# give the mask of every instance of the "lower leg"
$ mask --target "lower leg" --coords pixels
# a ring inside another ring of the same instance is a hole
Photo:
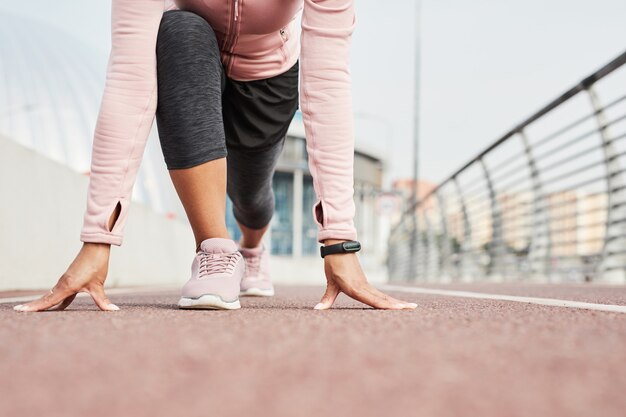
[[[260,245],[262,239],[264,235],[269,228],[269,223],[264,227],[260,229],[255,229],[244,226],[241,222],[237,222],[242,233],[242,237],[239,243],[241,247],[246,248],[254,248]]]
[[[252,151],[235,147],[230,147],[228,155],[227,192],[233,204],[233,214],[242,233],[240,244],[241,248],[254,248],[260,245],[263,237],[269,228],[275,208],[275,197],[272,185],[272,180],[275,169],[284,144],[284,140],[269,149]]]
[[[215,237],[230,238],[225,222],[226,202],[226,158],[220,158],[186,169],[173,169],[169,171],[172,180],[179,197],[183,205],[193,231],[197,250],[203,240]]]
[[[170,176],[190,222],[198,248],[202,241],[212,237],[229,238],[225,222],[226,199],[227,153],[222,116],[222,86],[223,72],[217,38],[211,26],[200,16],[188,11],[174,10],[163,13],[159,30],[156,49],[159,99],[156,116],[161,146]]]

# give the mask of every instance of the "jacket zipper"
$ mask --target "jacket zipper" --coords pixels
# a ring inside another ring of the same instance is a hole
[[[234,6],[231,12],[231,20],[233,23],[233,31],[229,41],[226,49],[228,54],[228,58],[225,67],[228,73],[230,69],[233,58],[232,55],[232,51],[234,48],[235,41],[237,34],[237,23],[239,13],[238,6],[239,0],[234,0]]]

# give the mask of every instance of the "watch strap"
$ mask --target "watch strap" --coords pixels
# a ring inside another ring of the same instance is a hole
[[[343,253],[356,252],[360,250],[361,248],[360,242],[356,241],[346,241],[344,242],[340,242],[332,245],[320,246],[320,254],[323,259],[327,255],[339,253]]]

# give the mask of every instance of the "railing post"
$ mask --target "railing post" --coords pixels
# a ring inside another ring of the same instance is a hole
[[[488,250],[490,259],[490,263],[487,272],[488,276],[495,281],[502,281],[504,278],[504,264],[507,253],[503,236],[502,215],[497,196],[489,171],[482,157],[479,161],[483,171],[485,178],[489,194],[491,210],[492,235]]]
[[[412,199],[409,205],[411,208],[411,233],[409,241],[409,251],[408,249],[409,256],[408,273],[409,277],[408,281],[417,281],[418,277],[419,259],[417,259],[419,252],[419,229],[418,225],[417,202],[414,206]]]
[[[604,282],[626,284],[626,188],[618,158],[619,153],[615,147],[607,126],[607,120],[598,96],[591,85],[586,89],[596,117],[598,129],[602,142],[606,168],[608,202],[607,207],[606,230],[601,259],[596,270],[598,279]]]
[[[439,253],[437,241],[431,220],[426,212],[424,212],[424,218],[426,227],[427,239],[427,248],[425,252],[426,256],[425,264],[425,280],[428,282],[436,282],[439,275]]]
[[[441,222],[441,231],[440,254],[440,265],[439,269],[442,281],[447,282],[451,280],[453,274],[451,273],[452,269],[451,264],[452,250],[452,246],[449,233],[448,232],[447,207],[446,200],[439,189],[436,193]]]
[[[407,224],[407,233],[406,244],[401,251],[406,253],[408,261],[405,265],[404,272],[404,279],[409,282],[416,281],[417,277],[417,272],[416,268],[417,264],[417,260],[414,258],[416,250],[415,249],[415,245],[416,241],[415,237],[417,233],[417,225],[416,216],[412,215],[406,220]]]
[[[415,244],[414,248],[415,252],[414,254],[415,264],[415,278],[414,278],[416,282],[425,282],[425,270],[426,272],[425,261],[426,257],[425,256],[426,248],[423,241],[423,237],[425,229],[423,226],[423,212],[418,212],[416,215],[416,221]]]
[[[410,270],[410,234],[409,225],[407,225],[407,219],[403,217],[396,228],[395,232],[390,235],[389,239],[387,260],[388,276],[389,281],[410,281],[413,277]]]
[[[464,236],[463,241],[460,246],[460,273],[461,281],[466,282],[471,282],[475,280],[477,271],[475,261],[472,256],[472,227],[464,197],[459,183],[456,177],[453,179],[458,196],[462,211],[464,230]]]
[[[519,136],[523,144],[530,172],[530,178],[532,186],[532,220],[530,224],[530,239],[528,255],[528,260],[530,265],[531,279],[535,281],[547,281],[550,273],[551,246],[550,217],[547,198],[544,194],[539,172],[532,150],[532,147],[525,132],[521,129]]]

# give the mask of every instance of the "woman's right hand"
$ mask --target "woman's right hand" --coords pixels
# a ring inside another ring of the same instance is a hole
[[[32,302],[14,307],[15,311],[27,312],[44,311],[59,304],[55,310],[62,310],[69,306],[80,291],[89,293],[99,308],[104,311],[115,311],[120,309],[116,305],[111,303],[104,292],[104,283],[107,278],[110,253],[110,244],[84,243],[78,254],[69,267],[49,293]]]

